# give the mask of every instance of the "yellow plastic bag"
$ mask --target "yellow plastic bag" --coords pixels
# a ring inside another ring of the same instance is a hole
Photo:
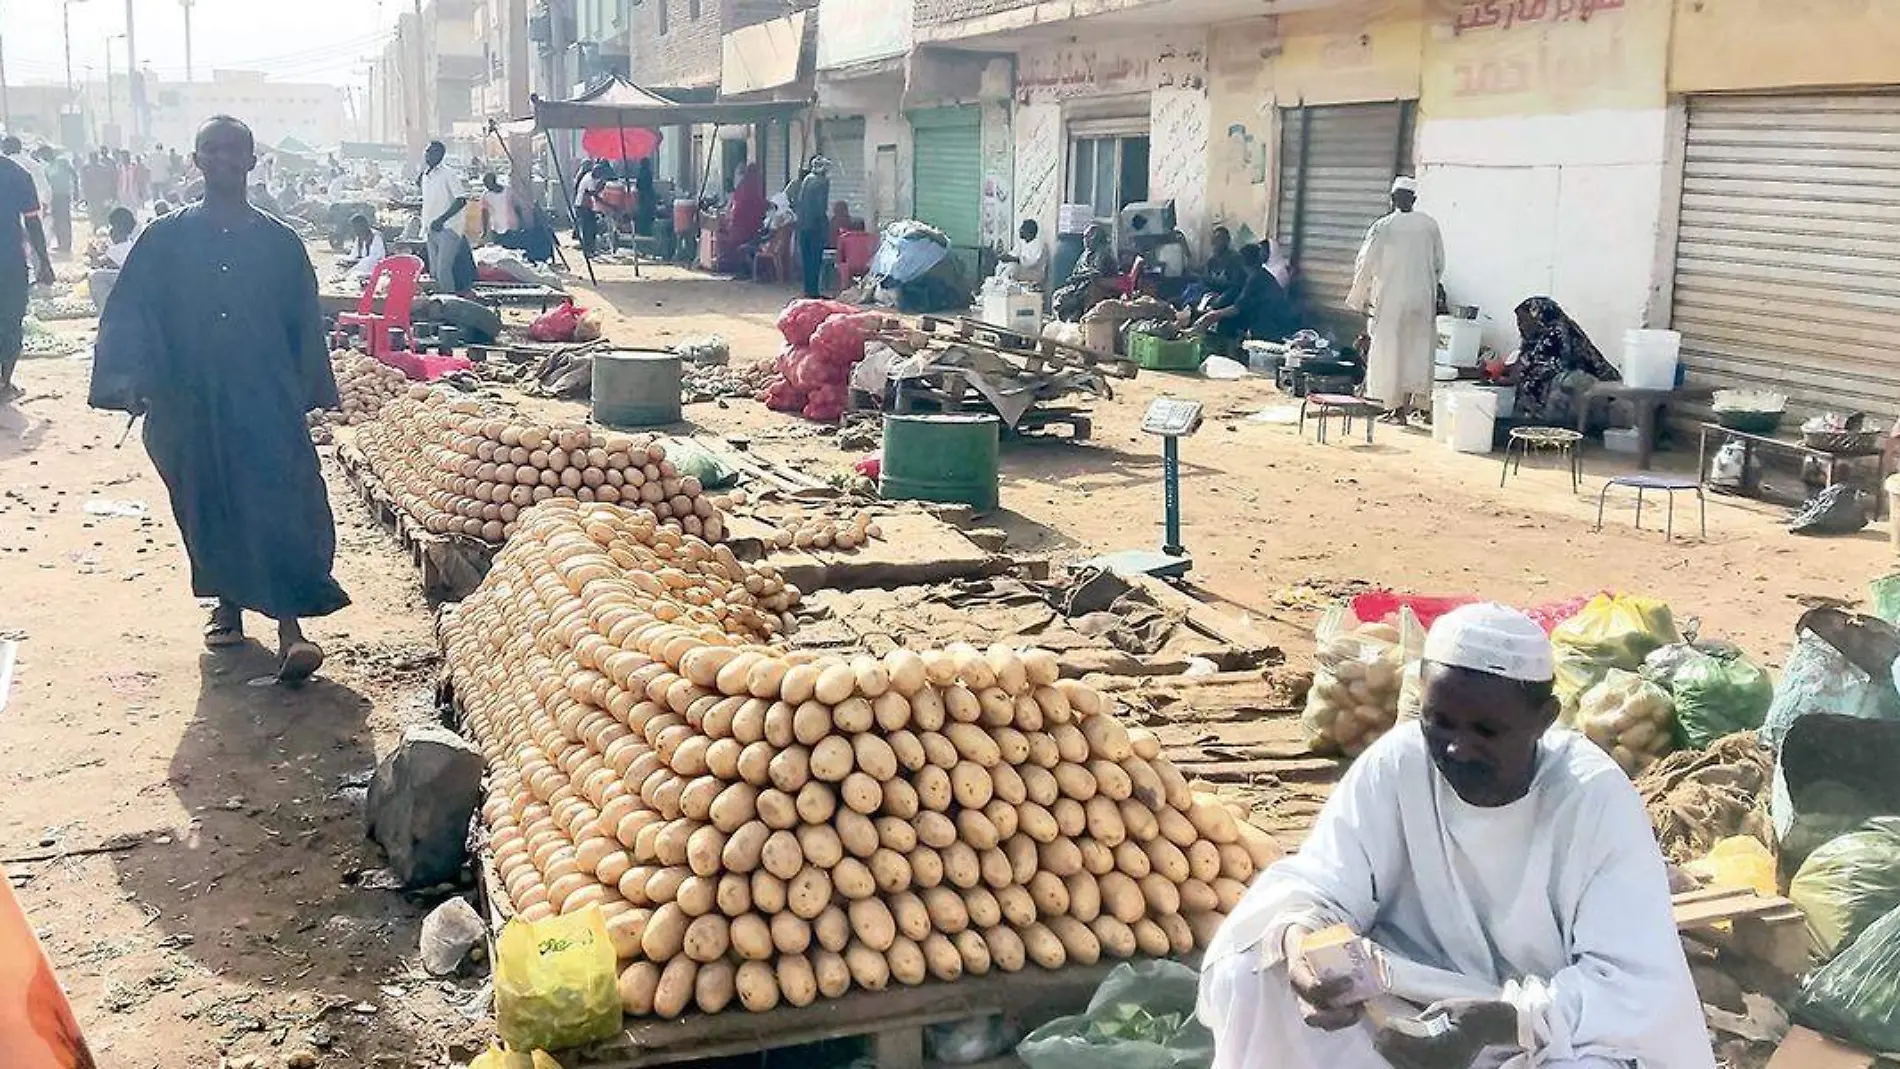
[[[615,955],[599,909],[591,906],[580,912],[533,922],[517,917],[508,922],[496,942],[495,987],[498,1033],[506,1046],[517,1051],[557,1050],[608,1039],[619,1029],[622,1010],[616,987]]]
[[[559,1062],[542,1050],[535,1050],[530,1053],[511,1052],[492,1044],[489,1050],[480,1055],[470,1064],[469,1069],[563,1069]]]
[[[1776,859],[1760,841],[1752,836],[1734,836],[1718,840],[1704,856],[1684,866],[1686,871],[1718,888],[1750,889],[1766,897],[1771,897],[1777,894]]]
[[[1557,626],[1551,636],[1555,662],[1555,691],[1562,704],[1566,724],[1572,722],[1581,695],[1603,679],[1612,668],[1636,672],[1650,653],[1665,645],[1683,641],[1667,604],[1655,598],[1604,594],[1593,599],[1578,614]]]

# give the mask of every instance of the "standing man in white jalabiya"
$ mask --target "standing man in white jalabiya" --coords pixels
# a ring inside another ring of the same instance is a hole
[[[1532,1069],[1712,1069],[1715,1060],[1673,919],[1665,865],[1637,792],[1615,763],[1581,734],[1550,729],[1556,717],[1552,651],[1542,628],[1523,614],[1492,603],[1459,608],[1437,621],[1425,644],[1421,719],[1394,729],[1353,763],[1300,852],[1263,872],[1222,927],[1205,955],[1197,1012],[1216,1037],[1215,1069]],[[1337,925],[1366,938],[1384,963],[1385,992],[1368,1004],[1350,1003],[1340,982],[1318,983],[1300,950],[1304,936]],[[1431,1014],[1443,1009],[1450,1030],[1428,1039],[1394,1026]]]
[[[1438,224],[1427,214],[1415,210],[1418,192],[1416,179],[1401,175],[1392,183],[1390,200],[1394,210],[1371,225],[1356,260],[1354,282],[1346,303],[1351,310],[1369,314],[1370,347],[1364,394],[1385,404],[1397,422],[1405,422],[1415,396],[1428,395],[1432,385],[1434,356],[1437,345],[1436,320],[1438,286],[1445,267],[1445,252]]]

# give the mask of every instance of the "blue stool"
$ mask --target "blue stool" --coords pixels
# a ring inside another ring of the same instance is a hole
[[[1637,491],[1635,526],[1640,529],[1644,492],[1653,490],[1665,492],[1668,496],[1668,507],[1665,532],[1666,542],[1673,539],[1673,501],[1676,492],[1689,491],[1695,493],[1699,506],[1702,538],[1706,540],[1706,499],[1700,479],[1677,476],[1638,475],[1615,476],[1607,480],[1599,498],[1599,512],[1595,530],[1600,531],[1603,527],[1605,506],[1608,492],[1612,487],[1621,486],[1632,488]]]

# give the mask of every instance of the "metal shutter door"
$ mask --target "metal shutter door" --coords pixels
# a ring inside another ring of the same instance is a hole
[[[1673,326],[1682,333],[1684,366],[1697,382],[1717,386],[1771,389],[1787,394],[1792,410],[1869,411],[1888,418],[1900,412],[1900,353],[1892,344],[1900,334],[1900,167],[1900,94],[1710,97],[1690,102],[1676,266]]]
[[[819,152],[836,165],[829,173],[832,199],[845,201],[849,205],[852,215],[870,221],[872,215],[867,190],[865,149],[865,121],[860,118],[820,120],[818,139]]]
[[[921,110],[910,114],[914,135],[914,212],[916,219],[942,230],[951,242],[970,277],[975,278],[976,252],[980,240],[981,156],[980,113],[975,105]]]
[[[798,175],[789,157],[790,140],[787,128],[784,123],[775,120],[756,124],[764,143],[761,162],[767,186],[768,194],[782,190]]]
[[[1401,161],[1410,157],[1408,102],[1379,103],[1283,109],[1277,238],[1298,269],[1295,294],[1314,314],[1339,314],[1351,288],[1355,260],[1369,226],[1389,211],[1389,191]]]

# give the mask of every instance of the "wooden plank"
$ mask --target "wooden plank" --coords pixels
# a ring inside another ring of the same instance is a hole
[[[1070,967],[1052,971],[1032,967],[1017,973],[994,973],[947,983],[933,982],[912,988],[896,987],[879,992],[857,991],[802,1007],[782,1006],[760,1014],[736,1009],[713,1015],[696,1014],[675,1020],[635,1020],[617,1039],[591,1049],[574,1064],[594,1069],[626,1069],[754,1053],[832,1039],[916,1030],[931,1024],[1008,1012],[1028,1028],[1083,1008],[1114,963]],[[895,1038],[883,1041],[894,1049],[909,1041]]]
[[[1869,1069],[1875,1062],[1874,1055],[1828,1037],[1799,1025],[1791,1028],[1765,1069]]]
[[[1761,896],[1745,890],[1742,895],[1697,900],[1684,904],[1674,905],[1673,911],[1678,930],[1689,931],[1709,927],[1722,922],[1776,913],[1792,908],[1792,904],[1785,898]]]
[[[1183,609],[1185,622],[1195,631],[1237,649],[1281,652],[1273,637],[1249,623],[1208,606],[1168,583],[1150,576],[1141,575],[1128,578],[1131,584],[1150,593],[1164,607],[1173,606]]]
[[[1007,558],[996,558],[971,542],[961,532],[926,512],[901,511],[873,514],[884,535],[850,551],[773,549],[762,558],[802,590],[882,588],[926,584],[979,576],[1009,565]]]

